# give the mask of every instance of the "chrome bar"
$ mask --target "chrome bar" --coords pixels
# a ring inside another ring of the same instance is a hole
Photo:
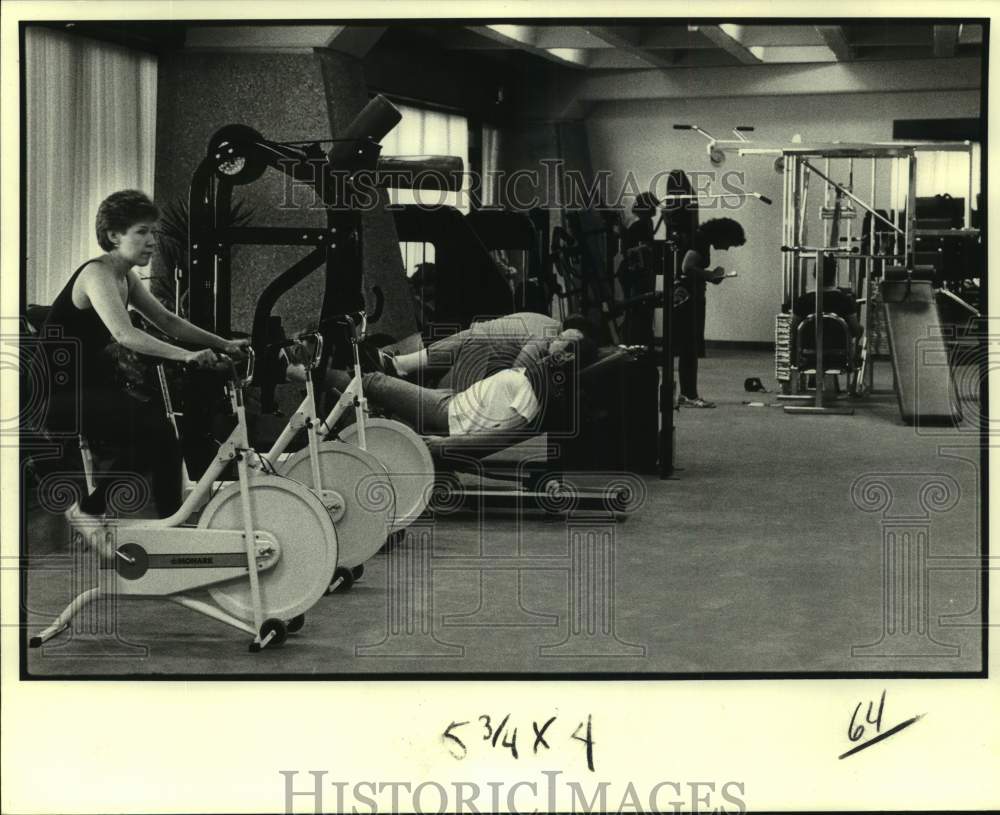
[[[814,168],[809,162],[804,160],[803,163],[819,176],[839,189],[853,201],[897,232],[902,234],[902,230],[879,214],[871,207],[866,204],[858,197],[840,185],[830,179]]]

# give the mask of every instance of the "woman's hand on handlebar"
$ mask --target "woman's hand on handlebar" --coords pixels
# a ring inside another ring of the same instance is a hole
[[[246,358],[247,354],[247,349],[250,345],[250,338],[240,338],[242,339],[231,340],[227,341],[221,350],[226,355],[236,360],[242,360]]]
[[[206,348],[198,351],[191,351],[187,353],[183,360],[184,363],[191,366],[201,368],[208,368],[217,367],[220,363],[220,358],[215,351]]]

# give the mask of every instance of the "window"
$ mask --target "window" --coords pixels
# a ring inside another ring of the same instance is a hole
[[[466,174],[469,169],[469,149],[468,122],[465,117],[457,114],[430,110],[401,104],[396,104],[402,115],[402,120],[382,141],[382,156],[444,155],[461,157]],[[456,207],[463,212],[469,212],[468,195],[464,192],[444,192],[432,190],[389,189],[389,195],[391,203],[406,204],[419,203],[430,206],[443,204]],[[463,182],[463,190],[468,189],[467,177]]]
[[[981,149],[979,144],[973,143],[969,152],[922,149],[917,152],[916,197],[921,198],[945,195],[965,201],[973,209],[977,209],[977,197],[981,191],[980,174]],[[892,188],[894,209],[905,209],[907,194],[907,159],[898,159],[893,162]]]

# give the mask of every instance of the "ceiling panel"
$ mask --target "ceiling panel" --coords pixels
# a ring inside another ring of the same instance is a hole
[[[488,59],[533,66],[583,71],[664,70],[690,68],[844,62],[880,60],[930,60],[982,56],[982,26],[949,20],[884,22],[849,21],[845,24],[808,25],[771,23],[731,24],[721,21],[704,24],[638,22],[626,25],[600,25],[607,20],[597,20],[587,25],[564,25],[530,21],[526,23],[480,22],[473,26],[456,23],[388,24],[384,41],[456,52],[474,52]],[[186,47],[241,49],[338,47],[326,25],[231,27],[188,27]]]

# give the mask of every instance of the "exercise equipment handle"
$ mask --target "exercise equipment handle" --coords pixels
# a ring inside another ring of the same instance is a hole
[[[454,192],[460,190],[464,164],[460,156],[430,155],[418,156],[398,156],[380,157],[376,166],[376,183],[380,186],[387,186],[397,189],[414,189],[432,191],[447,191]]]
[[[207,370],[225,370],[229,375],[231,381],[239,387],[248,387],[253,381],[256,354],[252,347],[246,346],[245,350],[246,354],[246,363],[247,369],[245,374],[241,377],[236,368],[237,361],[227,354],[221,353],[217,355],[220,361],[219,366],[208,366]]]
[[[373,98],[355,117],[348,125],[331,148],[327,155],[329,163],[334,167],[347,164],[357,155],[357,142],[367,140],[378,143],[402,120],[402,114],[386,97],[380,94]]]
[[[308,331],[302,333],[297,340],[297,344],[303,345],[310,341],[314,343],[315,352],[313,356],[312,367],[316,367],[322,357],[324,339],[322,333],[318,331]]]
[[[333,326],[349,323],[356,329],[360,327],[360,336],[363,336],[369,323],[373,324],[379,320],[382,314],[384,306],[384,295],[380,286],[372,286],[372,291],[375,301],[374,307],[370,312],[360,311],[348,312],[330,316],[320,322],[317,331]]]
[[[373,286],[372,291],[375,301],[375,305],[371,312],[365,314],[366,322],[373,324],[379,320],[383,311],[385,298],[380,286]]]

